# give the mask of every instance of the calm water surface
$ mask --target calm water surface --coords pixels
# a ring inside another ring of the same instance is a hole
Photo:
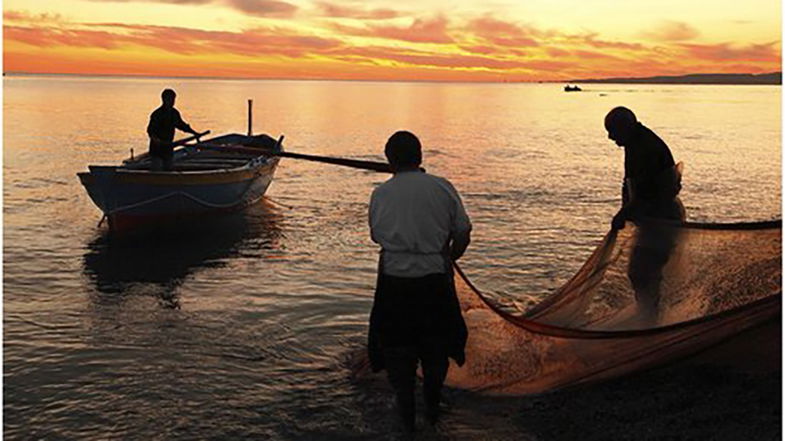
[[[352,382],[348,360],[363,346],[374,281],[376,249],[368,237],[366,208],[370,191],[386,177],[369,172],[284,159],[266,200],[242,214],[201,221],[153,236],[115,237],[97,226],[100,216],[74,175],[91,164],[111,164],[146,149],[145,125],[163,87],[174,87],[178,93],[177,107],[194,128],[220,133],[245,131],[245,99],[255,100],[254,129],[276,136],[284,133],[289,151],[380,160],[384,141],[394,130],[409,129],[422,137],[426,169],[450,179],[461,193],[476,230],[463,264],[476,283],[510,306],[525,308],[567,280],[602,237],[619,201],[623,152],[608,140],[601,124],[605,113],[617,104],[630,107],[670,145],[675,157],[686,165],[682,196],[691,220],[716,223],[781,218],[781,89],[775,86],[705,86],[587,85],[582,93],[563,94],[560,85],[464,84],[48,78],[5,77],[4,82],[4,434],[9,439],[375,439],[392,437],[392,400],[381,377]],[[506,419],[491,419],[469,394],[452,391],[454,413],[446,416],[445,432],[453,439],[521,438],[527,431]]]

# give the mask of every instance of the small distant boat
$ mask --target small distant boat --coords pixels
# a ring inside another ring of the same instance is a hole
[[[126,230],[140,225],[174,221],[215,212],[238,210],[256,202],[263,196],[271,183],[279,160],[275,153],[282,152],[282,137],[278,140],[264,134],[256,135],[227,134],[190,145],[186,144],[174,151],[173,171],[150,171],[150,156],[145,154],[123,161],[122,165],[112,166],[89,165],[89,171],[78,173],[78,177],[94,203],[105,214],[111,230]]]
[[[564,88],[565,93],[566,92],[570,92],[581,91],[583,90],[578,86],[576,85],[574,86],[566,85]]]

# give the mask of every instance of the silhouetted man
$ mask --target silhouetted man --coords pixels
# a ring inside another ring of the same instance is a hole
[[[397,406],[406,429],[413,432],[415,423],[415,403],[414,394],[417,364],[421,363],[424,378],[423,389],[428,420],[434,424],[438,418],[441,389],[448,370],[448,357],[463,365],[467,332],[455,291],[452,275],[452,262],[462,256],[470,241],[471,224],[456,190],[446,179],[426,173],[420,167],[422,159],[421,144],[416,136],[406,131],[398,131],[390,137],[385,147],[385,154],[394,173],[393,177],[374,190],[370,200],[369,219],[372,240],[382,246],[374,303],[370,319],[369,354],[374,371],[387,370],[388,378],[396,393]]]
[[[622,192],[622,207],[612,220],[612,229],[623,229],[626,220],[636,221],[638,229],[628,268],[628,275],[635,291],[641,312],[648,320],[655,320],[659,301],[663,267],[667,264],[677,240],[678,228],[673,225],[685,220],[685,210],[678,196],[681,186],[681,173],[667,145],[652,131],[640,123],[632,111],[625,107],[616,107],[607,114],[604,122],[609,138],[625,149],[624,168],[625,174]],[[657,220],[669,220],[673,222],[657,222]]]
[[[171,89],[166,89],[161,93],[162,105],[151,114],[149,123],[147,128],[147,132],[150,139],[149,149],[149,153],[151,157],[151,170],[172,170],[173,148],[172,144],[176,128],[182,131],[197,135],[198,133],[194,130],[182,119],[178,110],[174,108],[176,96],[176,93]]]

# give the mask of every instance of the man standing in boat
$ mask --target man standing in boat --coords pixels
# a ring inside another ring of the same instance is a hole
[[[178,110],[174,108],[176,95],[173,89],[166,89],[161,93],[162,105],[151,114],[149,123],[147,128],[147,132],[150,139],[149,152],[151,159],[151,170],[172,170],[173,148],[172,144],[174,139],[175,129],[197,135],[199,134],[187,124],[182,118]]]
[[[398,409],[406,430],[412,432],[415,426],[415,401],[414,394],[417,364],[421,363],[424,378],[423,387],[427,418],[432,424],[438,420],[441,389],[449,367],[448,357],[454,359],[459,365],[463,364],[467,331],[459,306],[452,277],[452,263],[463,255],[470,242],[471,224],[456,190],[446,179],[426,173],[420,166],[422,161],[421,144],[415,134],[400,130],[390,137],[385,147],[385,154],[394,173],[393,177],[373,190],[369,208],[369,220],[372,240],[382,246],[373,308],[371,313],[368,346],[373,371],[387,370],[388,378],[395,391]]]
[[[685,209],[678,196],[681,186],[681,164],[675,164],[672,154],[666,143],[651,130],[639,122],[633,112],[625,107],[616,107],[606,115],[604,123],[609,138],[625,150],[624,167],[625,174],[622,189],[622,206],[612,221],[612,229],[623,229],[626,220],[636,221],[638,229],[628,267],[628,276],[635,291],[640,311],[647,322],[656,321],[663,270],[669,259],[677,242],[679,229],[677,225],[685,220]],[[664,220],[672,222],[657,222]]]

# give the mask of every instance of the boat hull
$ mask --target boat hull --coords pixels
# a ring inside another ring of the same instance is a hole
[[[107,218],[111,229],[125,229],[146,224],[155,224],[199,217],[208,214],[239,210],[258,201],[269,188],[279,161],[278,157],[260,156],[239,167],[206,171],[154,171],[108,166],[89,166],[90,171],[77,174],[90,198]]]

